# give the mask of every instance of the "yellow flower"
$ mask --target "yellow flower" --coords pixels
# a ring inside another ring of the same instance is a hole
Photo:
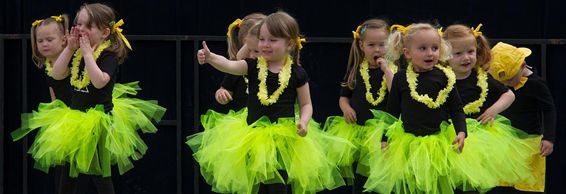
[[[90,80],[86,66],[83,70],[82,77],[83,78],[79,78],[79,65],[82,59],[82,54],[80,50],[77,50],[74,55],[74,57],[72,61],[71,73],[71,77],[70,81],[71,85],[80,90],[86,87],[90,84]],[[106,40],[94,50],[93,54],[94,60],[95,60],[100,56],[101,52],[110,46],[111,44],[110,40]]]
[[[467,115],[480,112],[480,107],[482,107],[486,99],[488,90],[488,85],[487,78],[488,80],[487,73],[481,68],[476,68],[477,72],[477,77],[478,81],[477,82],[477,86],[481,89],[480,98],[476,100],[465,105],[463,109],[465,114]]]
[[[267,106],[276,103],[278,99],[288,85],[291,76],[292,58],[288,55],[284,64],[281,70],[278,75],[279,84],[279,88],[269,97],[266,83],[268,71],[268,65],[266,60],[262,56],[258,57],[258,62],[257,66],[258,70],[259,90],[257,94],[258,98],[263,106]]]
[[[444,67],[438,64],[434,66],[444,72],[445,76],[448,78],[448,82],[446,88],[440,90],[436,99],[434,100],[427,95],[429,94],[420,95],[416,90],[418,84],[417,81],[418,74],[413,71],[413,67],[412,63],[409,63],[406,72],[407,81],[409,86],[410,91],[410,95],[413,99],[426,105],[430,108],[435,109],[441,106],[446,100],[454,85],[456,81],[455,75],[450,67]]]
[[[52,65],[50,61],[49,60],[48,58],[45,62],[45,67],[46,67],[45,71],[46,69],[46,74],[50,77],[51,77],[52,67]]]
[[[379,90],[379,95],[377,99],[376,100],[371,92],[371,87],[369,71],[369,66],[368,62],[365,58],[360,65],[360,67],[359,71],[365,85],[366,91],[365,96],[367,101],[374,106],[378,105],[380,103],[384,100],[387,90],[387,86],[386,82],[385,75],[383,76],[380,89]]]

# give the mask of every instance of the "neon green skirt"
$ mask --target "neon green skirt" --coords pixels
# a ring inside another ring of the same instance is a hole
[[[364,125],[359,125],[355,123],[347,123],[342,116],[332,116],[326,119],[324,131],[330,135],[346,139],[355,146],[340,144],[331,145],[329,149],[334,150],[328,157],[339,166],[342,176],[351,184],[354,177],[353,163],[357,161],[356,173],[360,174],[367,177],[369,173],[369,159],[373,157],[372,154],[380,154],[381,146],[381,140],[385,129],[397,120],[395,119],[386,120],[390,117],[385,117],[380,115],[382,112],[372,110],[374,118],[367,120]]]
[[[346,140],[330,136],[320,131],[320,126],[315,122],[311,120],[308,125],[308,134],[304,137],[297,136],[297,127],[295,123],[295,118],[281,118],[276,122],[271,122],[267,117],[263,117],[251,125],[246,123],[247,109],[236,112],[232,111],[227,114],[223,114],[210,111],[200,117],[205,131],[189,136],[187,143],[194,152],[193,156],[200,166],[202,175],[212,187],[213,191],[223,193],[257,193],[259,184],[283,183],[292,185],[293,193],[312,193],[327,189],[332,189],[345,184],[335,164],[327,158],[327,146],[333,144],[349,144]],[[279,171],[286,171],[288,178],[284,180]]]
[[[137,86],[137,82],[124,85],[117,85],[119,94],[113,95],[114,108],[109,114],[105,113],[102,104],[84,111],[74,110],[66,106],[63,102],[58,100],[48,103],[41,103],[35,112],[22,114],[22,127],[10,133],[14,141],[20,139],[32,131],[39,128],[34,141],[28,152],[36,161],[35,167],[45,172],[51,167],[68,163],[70,167],[70,177],[76,177],[80,173],[94,175],[111,176],[111,165],[117,165],[121,175],[133,167],[130,159],[137,160],[145,154],[147,147],[137,132],[138,128],[145,133],[154,133],[158,130],[151,121],[159,122],[166,109],[158,105],[156,101],[148,101],[126,97],[127,94],[136,94]]]

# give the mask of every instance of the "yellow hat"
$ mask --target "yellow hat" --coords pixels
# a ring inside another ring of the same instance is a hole
[[[489,72],[495,79],[501,81],[508,80],[514,77],[519,71],[526,57],[532,53],[530,49],[522,47],[518,48],[512,45],[503,42],[499,42],[491,49],[492,63]]]

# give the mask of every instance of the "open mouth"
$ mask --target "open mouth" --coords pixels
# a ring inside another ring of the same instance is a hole
[[[426,63],[431,63],[435,60],[431,59],[427,59],[423,61]]]

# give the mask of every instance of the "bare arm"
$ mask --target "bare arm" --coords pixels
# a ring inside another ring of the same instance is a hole
[[[307,127],[309,122],[312,117],[313,109],[310,96],[310,92],[308,83],[305,83],[304,85],[298,88],[297,89],[298,98],[300,107],[300,120],[298,126],[299,128],[297,132],[300,136],[304,136],[306,135],[308,131]]]
[[[65,79],[69,74],[70,72],[68,67],[69,61],[70,63],[71,58],[79,46],[78,37],[78,29],[77,29],[73,27],[69,36],[67,36],[67,45],[63,51],[62,51],[53,65],[52,76],[54,79],[59,80]]]
[[[208,48],[205,41],[203,41],[203,49],[200,49],[197,53],[197,57],[199,64],[209,63],[215,68],[223,72],[235,75],[247,75],[247,63],[243,60],[233,61],[229,60],[223,56],[212,53]]]
[[[49,87],[50,94],[51,100],[52,101],[54,101],[56,98],[55,94],[52,87]]]

